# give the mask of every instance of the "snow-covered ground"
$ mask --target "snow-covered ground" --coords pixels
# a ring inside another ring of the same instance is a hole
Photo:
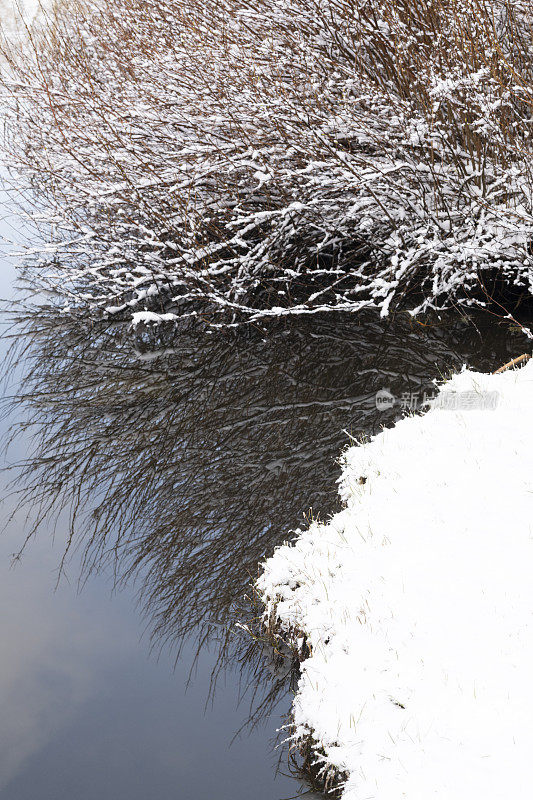
[[[421,416],[412,416],[345,453],[339,491],[346,507],[327,523],[314,522],[291,543],[280,547],[265,565],[257,586],[266,606],[266,616],[283,637],[301,650],[304,635],[311,652],[304,662],[293,709],[295,739],[314,738],[318,758],[347,775],[343,800],[430,800],[516,800],[530,798],[533,781],[533,439],[533,359],[525,367],[493,376],[465,371],[441,387],[440,404]]]

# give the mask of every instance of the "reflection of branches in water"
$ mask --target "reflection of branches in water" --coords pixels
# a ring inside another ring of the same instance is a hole
[[[242,601],[260,560],[298,524],[309,507],[328,515],[335,507],[336,458],[347,441],[346,433],[372,433],[395,416],[375,411],[374,392],[387,385],[395,393],[421,391],[448,369],[460,367],[465,359],[489,369],[507,358],[508,349],[498,351],[470,325],[412,327],[405,317],[382,322],[374,316],[291,322],[290,326],[279,325],[267,338],[252,330],[213,334],[197,329],[136,331],[83,319],[73,319],[48,307],[21,314],[17,342],[25,349],[26,377],[16,402],[26,409],[26,422],[17,423],[15,433],[31,428],[38,434],[33,451],[17,470],[22,504],[30,509],[36,525],[70,509],[70,544],[83,546],[85,572],[112,563],[117,582],[140,577],[142,602],[152,620],[154,635],[174,642],[200,629],[200,642],[212,637],[226,642],[229,620],[249,615]]]

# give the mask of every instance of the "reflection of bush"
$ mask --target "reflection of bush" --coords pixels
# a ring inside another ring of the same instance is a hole
[[[462,364],[466,356],[485,367],[507,360],[507,351],[495,353],[487,336],[482,346],[474,328],[413,327],[398,317],[387,325],[369,313],[358,319],[303,319],[289,328],[280,325],[266,340],[253,331],[208,335],[195,326],[177,333],[172,326],[158,329],[157,336],[138,327],[133,341],[126,327],[99,324],[42,308],[26,315],[18,341],[26,350],[26,381],[17,402],[25,408],[25,420],[14,431],[30,427],[37,435],[36,449],[19,469],[23,502],[38,519],[48,520],[59,510],[70,507],[72,542],[85,547],[85,568],[112,564],[119,579],[141,578],[143,602],[152,618],[156,635],[178,639],[203,624],[212,635],[224,634],[240,605],[259,563],[310,510],[325,515],[335,508],[336,460],[349,434],[370,434],[394,419],[397,408],[382,414],[375,409],[375,392],[386,384],[393,392],[429,390],[431,379]]]
[[[34,37],[35,51],[13,54],[3,102],[10,106],[10,154],[38,191],[37,209],[71,241],[69,267],[57,269],[63,290],[73,289],[71,301],[129,314],[144,309],[184,312],[193,308],[248,316],[337,308],[357,309],[371,301],[385,310],[416,288],[424,293],[410,305],[444,303],[477,287],[480,271],[494,271],[524,291],[531,289],[531,128],[532,81],[530,4],[501,1],[352,0],[254,0],[244,5],[233,0],[153,0],[113,0],[99,4],[59,4],[47,31]]]

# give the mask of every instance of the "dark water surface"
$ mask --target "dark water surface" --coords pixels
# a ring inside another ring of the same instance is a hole
[[[479,317],[472,325],[457,317],[415,323],[405,314],[384,322],[375,316],[308,318],[273,325],[267,333],[251,328],[233,333],[210,333],[194,328],[153,330],[106,321],[98,322],[42,304],[36,309],[24,305],[6,393],[11,419],[19,429],[10,452],[22,503],[1,544],[0,800],[228,798],[276,800],[297,794],[298,782],[276,773],[270,740],[289,706],[287,665],[249,660],[249,641],[238,635],[233,622],[253,618],[250,584],[259,562],[311,512],[325,516],[336,509],[337,457],[350,438],[374,433],[403,414],[400,402],[387,412],[376,410],[375,393],[384,387],[411,405],[433,389],[432,382],[465,364],[488,371],[526,350],[524,339],[507,325]],[[264,725],[245,729],[231,749],[228,743],[249,715],[247,702],[236,710],[239,671],[221,672],[213,706],[203,709],[216,661],[243,666],[243,686],[252,681],[247,695]],[[41,518],[42,524],[15,569],[9,570],[10,558]],[[198,642],[212,645],[200,650],[197,678],[186,695],[184,688]],[[64,570],[57,593],[52,592],[65,551]],[[174,658],[185,635],[189,637],[173,672]],[[13,275],[6,260],[3,293]],[[81,595],[76,592],[80,575],[87,579]],[[150,638],[157,652],[149,657]]]
[[[61,517],[52,542],[52,526],[49,522],[27,548],[21,561],[12,566],[12,555],[19,550],[29,526],[24,514],[19,511],[0,539],[0,799],[7,800],[172,800],[176,798],[259,798],[266,800],[292,796],[299,790],[297,781],[276,773],[278,758],[270,742],[288,707],[283,701],[263,726],[243,733],[230,747],[231,739],[247,718],[247,706],[237,707],[237,680],[219,681],[215,703],[205,708],[217,653],[203,652],[196,665],[194,680],[185,690],[197,648],[185,647],[176,668],[174,652],[150,653],[150,644],[133,585],[114,593],[110,572],[92,576],[79,593],[80,557],[74,554],[56,591],[58,569],[64,550],[68,519]],[[15,275],[12,265],[4,256],[0,276],[1,296],[8,298]],[[10,462],[30,453],[29,436],[21,435],[10,452]],[[15,364],[3,394],[11,394],[17,387],[18,371]],[[10,497],[2,507],[4,520],[16,504]],[[10,476],[4,473],[0,476],[3,496]]]

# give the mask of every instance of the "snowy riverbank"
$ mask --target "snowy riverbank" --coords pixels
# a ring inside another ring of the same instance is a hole
[[[497,800],[528,798],[533,777],[533,515],[533,359],[525,367],[493,376],[464,371],[441,387],[441,408],[434,407],[422,416],[410,416],[367,442],[351,448],[345,454],[339,490],[346,507],[326,524],[316,522],[269,558],[257,584],[272,631],[303,653],[302,672],[293,706],[294,739],[315,743],[317,758],[347,777],[343,789],[344,800],[430,800]]]

